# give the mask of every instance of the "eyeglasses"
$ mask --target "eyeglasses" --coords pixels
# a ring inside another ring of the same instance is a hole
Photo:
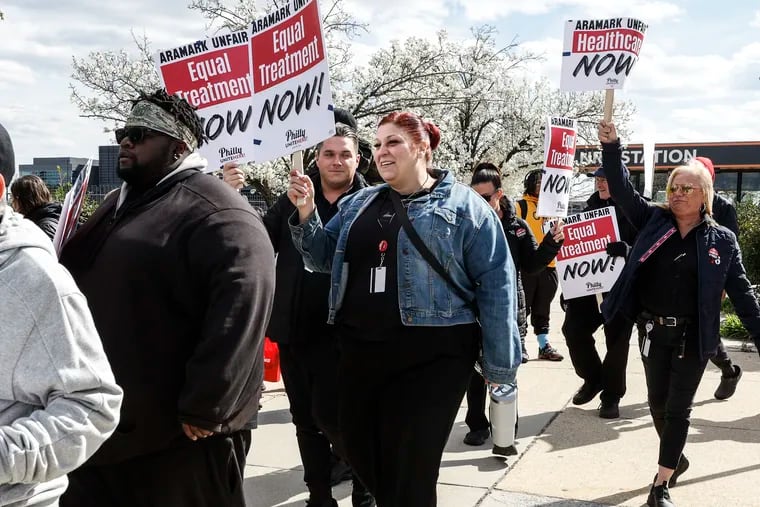
[[[480,194],[480,196],[488,202],[491,200],[494,194]]]
[[[128,138],[132,144],[139,144],[144,140],[157,134],[157,132],[147,127],[127,127],[123,128],[115,129],[115,138],[118,145],[124,140],[122,139]]]
[[[667,192],[670,194],[682,193],[685,195],[689,195],[695,190],[700,188],[687,184],[673,184],[667,188]]]

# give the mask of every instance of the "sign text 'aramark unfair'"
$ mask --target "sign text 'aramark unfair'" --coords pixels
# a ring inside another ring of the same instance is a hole
[[[557,256],[557,268],[564,298],[570,299],[609,291],[617,279],[624,266],[624,259],[607,255],[605,248],[608,243],[618,241],[619,235],[614,207],[606,207],[566,217],[564,230],[565,240]]]
[[[332,98],[329,80],[329,64],[326,57],[318,4],[317,0],[292,0],[273,15],[253,21],[251,28],[251,64],[253,71],[253,104],[257,130],[255,160],[262,161],[274,159],[314,145],[334,134],[334,116],[332,110]]]
[[[647,27],[642,21],[630,18],[614,18],[602,20],[568,20],[565,27],[560,88],[565,91],[590,91],[608,89],[621,89],[626,78],[637,61]]]
[[[570,181],[572,177],[577,134],[577,123],[574,119],[558,117],[549,117],[546,130],[545,139],[544,173],[542,177],[537,210],[536,215],[544,217],[563,217],[567,215],[570,189]]]

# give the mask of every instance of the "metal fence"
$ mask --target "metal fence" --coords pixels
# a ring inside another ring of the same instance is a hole
[[[251,187],[248,187],[241,190],[241,194],[246,198],[251,206],[258,209],[263,213],[269,208],[265,200]],[[88,197],[94,201],[99,205],[111,191],[115,190],[120,187],[91,185],[87,189]]]

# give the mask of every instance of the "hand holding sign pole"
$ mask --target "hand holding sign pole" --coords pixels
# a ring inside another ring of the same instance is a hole
[[[315,201],[315,190],[313,182],[309,176],[303,174],[303,152],[299,151],[293,154],[292,161],[292,166],[289,175],[289,183],[287,193],[289,200],[297,209],[299,216],[299,222],[303,223],[310,217],[316,208]]]

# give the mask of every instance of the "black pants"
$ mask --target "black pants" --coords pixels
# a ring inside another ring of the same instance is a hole
[[[536,335],[549,333],[550,308],[558,286],[558,276],[555,268],[548,267],[536,274],[522,274],[522,282],[525,294],[526,306],[526,313],[530,318],[530,322]]]
[[[733,365],[732,361],[728,355],[727,350],[722,340],[719,343],[717,350],[716,355],[710,358],[710,361],[716,366],[721,369],[723,375],[728,376],[732,376],[736,373],[733,370]]]
[[[347,336],[341,339],[341,383],[339,419],[350,464],[375,498],[379,507],[434,507],[436,503],[436,486],[442,454],[472,371],[479,345],[477,336],[464,336],[455,341],[440,339],[433,330],[428,337],[411,340],[398,340],[379,342],[363,342]]]
[[[687,329],[686,344],[683,358],[678,358],[680,343],[683,332],[683,327],[669,328],[655,325],[649,335],[650,343],[647,351],[645,341],[646,334],[643,326],[639,324],[639,339],[646,376],[649,406],[655,428],[660,438],[658,465],[675,470],[686,443],[693,400],[708,361],[699,359],[697,329]]]
[[[169,506],[194,507],[244,507],[243,475],[246,457],[251,441],[251,432],[247,430],[227,435],[217,435],[193,442],[189,441],[180,447],[168,449],[146,456],[142,456],[112,465],[85,466],[69,474],[69,487],[61,498],[60,507],[165,507]]]
[[[304,479],[310,494],[310,498],[314,505],[321,505],[332,498],[330,482],[331,462],[331,441],[339,455],[345,455],[338,426],[338,352],[336,340],[316,339],[307,344],[297,345],[279,344],[280,354],[280,364],[293,422],[296,428],[296,436],[304,472]]]
[[[587,296],[566,301],[566,312],[562,329],[576,374],[586,382],[592,384],[600,384],[602,388],[601,398],[605,401],[619,401],[626,392],[626,372],[630,338],[634,324],[619,314],[605,324],[597,303],[596,296]],[[603,326],[607,350],[605,357],[601,359],[595,345],[593,334],[601,326]]]
[[[484,379],[477,371],[473,369],[470,381],[466,391],[467,409],[465,421],[470,431],[476,431],[490,428],[490,424],[485,413],[486,408],[487,388]]]

